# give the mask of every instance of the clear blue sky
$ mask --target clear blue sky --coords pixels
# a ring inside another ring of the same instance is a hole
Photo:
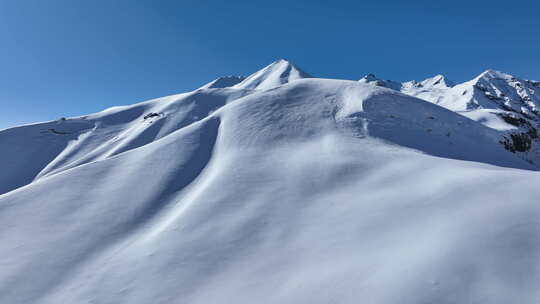
[[[0,0],[0,128],[19,124],[97,112],[109,106],[127,104],[194,89],[220,76],[234,74],[247,75],[279,58],[287,58],[314,76],[332,78],[357,79],[371,71],[383,78],[399,80],[422,79],[442,72],[455,81],[468,80],[488,68],[498,69],[522,77],[540,80],[540,4],[536,1],[338,1],[280,1],[202,1],[40,0]]]

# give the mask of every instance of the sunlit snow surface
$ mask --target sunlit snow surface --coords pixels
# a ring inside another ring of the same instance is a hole
[[[295,78],[274,86],[280,77],[271,72],[258,83],[272,83],[271,88],[250,87],[208,88],[77,118],[1,130],[2,162],[0,204],[0,303],[506,303],[537,303],[540,299],[540,191],[538,169],[502,147],[496,130],[437,105],[389,89],[352,81]]]

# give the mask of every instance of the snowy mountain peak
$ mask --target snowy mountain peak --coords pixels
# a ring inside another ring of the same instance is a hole
[[[301,69],[287,60],[283,59],[279,59],[262,69],[254,73],[241,82],[234,86],[235,88],[265,90],[270,89],[295,80],[306,78],[311,78],[313,77]]]
[[[515,79],[515,77],[509,74],[499,71],[491,69],[487,69],[471,81],[476,82],[477,82],[482,79],[485,80],[491,80],[498,79],[505,80],[509,81]]]
[[[384,87],[399,91],[401,89],[402,85],[401,83],[395,81],[389,80],[384,80],[380,78],[378,78],[375,74],[371,73],[369,73],[360,79],[358,82],[363,83],[375,85],[380,87]]]
[[[472,97],[476,102],[484,108],[496,108],[508,111],[519,113],[529,117],[538,116],[540,112],[540,88],[535,82],[518,78],[506,73],[490,69],[488,69],[469,82],[462,84],[462,86],[472,86],[474,93]]]
[[[438,87],[443,87],[447,88],[452,87],[456,84],[449,80],[443,75],[440,74],[433,77],[429,78],[428,78],[421,82],[423,86]]]
[[[243,76],[236,76],[232,75],[230,76],[226,76],[218,78],[207,84],[199,88],[200,89],[223,88],[231,87],[233,86],[243,81],[243,80],[247,78]]]

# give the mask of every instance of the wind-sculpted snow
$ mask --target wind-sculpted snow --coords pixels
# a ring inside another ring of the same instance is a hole
[[[4,130],[0,135],[24,143],[45,126],[56,126],[44,137],[34,137],[41,143],[59,139],[53,151],[39,158],[34,173],[42,173],[32,182],[0,195],[0,303],[359,303],[536,303],[540,297],[540,242],[539,174],[534,166],[501,147],[497,131],[437,105],[389,89],[351,81],[316,79],[298,79],[270,89],[204,89],[125,107],[114,108],[89,116]]]
[[[81,137],[95,126],[91,122],[77,121],[59,121],[54,122],[17,127],[0,131],[1,160],[0,181],[0,194],[4,193],[25,185],[29,183],[46,167],[74,141]]]
[[[157,143],[145,146],[135,151],[82,166],[43,179],[0,197],[2,228],[13,227],[2,232],[3,243],[0,258],[3,264],[0,280],[0,302],[19,303],[34,303],[44,295],[55,290],[59,284],[68,283],[79,268],[106,253],[130,236],[135,236],[165,208],[175,203],[181,191],[196,180],[211,158],[219,124],[217,117],[196,123],[177,132]],[[14,258],[24,262],[19,264]],[[33,284],[22,284],[29,281]]]
[[[0,138],[3,148],[1,164],[4,169],[0,171],[0,194],[25,185],[36,179],[87,163],[104,159],[148,144],[204,118],[227,103],[252,92],[248,90],[230,89],[207,89],[185,94],[175,95],[129,106],[111,108],[99,113],[86,116],[66,119],[54,122],[31,125],[0,131]]]

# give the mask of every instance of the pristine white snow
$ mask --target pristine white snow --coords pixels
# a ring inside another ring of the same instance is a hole
[[[166,97],[131,106],[114,108],[92,115],[4,130],[0,132],[3,168],[13,159],[10,173],[1,173],[2,184],[11,182],[0,197],[0,303],[359,303],[537,303],[540,296],[540,233],[539,176],[536,167],[501,147],[498,131],[439,106],[389,89],[352,81],[319,79],[289,79],[288,83],[266,90],[259,88],[212,88]],[[279,79],[271,72],[268,79]]]

